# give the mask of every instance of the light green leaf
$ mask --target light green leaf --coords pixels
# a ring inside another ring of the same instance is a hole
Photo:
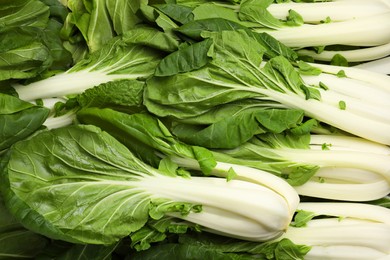
[[[254,22],[258,24],[258,26],[273,29],[277,29],[283,27],[284,23],[273,16],[266,8],[274,1],[270,0],[246,0],[241,2],[239,13],[239,18],[244,21]]]
[[[96,244],[112,244],[143,227],[148,222],[151,203],[158,206],[159,198],[151,196],[154,192],[146,187],[140,188],[139,184],[145,179],[164,176],[134,157],[128,149],[111,136],[96,127],[77,125],[41,132],[30,139],[19,142],[10,149],[2,167],[1,186],[6,202],[12,205],[11,213],[29,229],[52,238],[72,242]],[[178,206],[172,201],[170,209],[179,212],[190,207],[187,202],[177,202]]]

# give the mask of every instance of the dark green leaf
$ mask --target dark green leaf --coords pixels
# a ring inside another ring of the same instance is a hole
[[[31,104],[32,103],[25,102],[15,97],[3,94],[0,93],[0,151],[9,148],[13,144],[20,140],[24,139],[33,133],[40,128],[46,119],[49,114],[49,109]]]
[[[226,19],[218,18],[207,18],[209,19],[194,20],[196,21],[189,22],[181,26],[177,29],[176,30],[181,33],[185,35],[194,39],[198,40],[202,39],[201,34],[204,31],[215,31],[217,32],[225,30],[229,30],[246,29],[246,27],[235,22]]]
[[[0,10],[0,32],[10,27],[14,27],[14,28],[26,26],[40,28],[45,28],[48,21],[49,15],[49,7],[45,5],[45,4],[38,0],[32,0],[28,1],[22,0],[2,0]]]
[[[297,126],[301,121],[303,117],[303,112],[298,110],[290,110],[256,106],[255,104],[250,105],[248,104],[232,103],[218,108],[200,116],[198,120],[207,119],[205,115],[209,116],[209,123],[206,125],[200,121],[196,122],[195,119],[190,121],[198,125],[190,124],[177,124],[173,129],[173,133],[182,140],[193,145],[198,145],[210,148],[234,148],[251,139],[254,135],[267,132],[279,133],[289,128]]]
[[[10,79],[22,79],[35,77],[49,67],[52,63],[51,53],[42,38],[44,35],[42,30],[40,29],[29,27],[6,27],[8,28],[0,32],[0,81]]]
[[[202,67],[207,64],[210,58],[209,53],[212,42],[209,38],[204,41],[187,46],[189,47],[181,48],[175,52],[163,58],[157,67],[154,75],[160,77],[165,76],[169,76],[184,72],[186,72],[201,68]]]

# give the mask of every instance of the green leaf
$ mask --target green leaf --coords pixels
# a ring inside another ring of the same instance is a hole
[[[163,241],[166,237],[165,233],[161,232],[158,231],[148,226],[146,226],[141,229],[135,232],[131,235],[131,239],[132,241],[131,246],[137,250],[138,251],[142,251],[150,248],[152,243]]]
[[[48,244],[48,239],[42,236],[28,230],[21,228],[22,229],[0,233],[0,239],[1,243],[0,252],[0,259],[32,259],[42,251]]]
[[[267,132],[279,133],[300,123],[303,117],[303,112],[299,110],[291,110],[272,108],[272,104],[268,107],[255,106],[257,104],[242,102],[244,103],[229,103],[223,106],[214,109],[208,113],[203,114],[193,119],[183,120],[184,122],[188,121],[192,124],[176,124],[172,130],[175,135],[185,142],[210,148],[233,148],[238,146],[251,139],[254,135]]]
[[[346,102],[342,100],[338,102],[338,105],[341,110],[346,110],[347,106],[346,107]]]
[[[296,227],[302,227],[307,226],[305,225],[317,215],[313,212],[310,212],[302,210],[298,210],[295,216],[293,222],[289,225]]]
[[[113,252],[117,248],[117,244],[106,246],[86,244],[87,245],[79,244],[72,244],[64,249],[62,248],[57,252],[51,253],[53,252],[46,252],[51,249],[52,245],[50,245],[50,248],[41,253],[36,259],[44,260],[47,259],[70,260],[79,259],[86,259],[107,260],[111,260]]]
[[[202,38],[202,32],[207,31],[213,32],[230,31],[237,31],[235,30],[245,31],[245,35],[246,34],[260,43],[265,50],[265,55],[270,58],[280,55],[285,57],[290,60],[295,60],[299,57],[293,50],[287,47],[273,37],[266,33],[257,33],[250,30],[246,27],[239,24],[235,22],[221,18],[208,18],[210,19],[196,20],[188,23],[178,28],[177,31],[185,35],[194,39],[198,40]]]
[[[231,30],[246,29],[246,27],[235,22],[226,19],[220,18],[210,18],[206,19],[196,20],[186,23],[175,30],[191,38],[198,40],[202,39],[201,34],[204,31],[215,31],[217,32],[225,30]]]
[[[28,1],[20,0],[3,0],[1,4],[0,11],[0,32],[11,27],[15,28],[25,26],[40,28],[45,28],[48,21],[49,15],[49,7],[45,5],[45,4],[38,0],[32,0]]]
[[[182,24],[184,24],[193,20],[194,16],[192,12],[192,8],[186,6],[174,4],[159,4],[153,6],[174,20]]]
[[[139,252],[131,256],[132,259],[137,260],[150,259],[148,260],[171,259],[196,259],[235,260],[239,260],[248,259],[250,258],[242,258],[238,256],[230,256],[218,251],[211,248],[204,248],[200,246],[194,245],[167,244],[166,244],[154,246],[148,250]]]
[[[156,118],[147,114],[133,114],[131,115],[109,109],[88,108],[80,111],[77,115],[78,120],[83,123],[96,125],[109,133],[115,137],[129,148],[134,153],[145,161],[150,163],[156,167],[160,165],[160,157],[157,156],[157,151],[165,155],[169,155],[196,159],[199,163],[203,171],[207,174],[216,165],[212,155],[207,149],[200,147],[191,147],[178,141],[172,135],[164,124]],[[173,172],[170,169],[168,173]]]
[[[340,54],[335,54],[332,58],[330,62],[331,65],[340,66],[348,67],[349,65],[348,60]]]
[[[306,62],[302,61],[298,61],[298,65],[300,73],[304,75],[317,75],[321,74],[322,70],[311,65]]]
[[[71,242],[109,245],[114,243],[143,227],[149,218],[150,204],[158,205],[160,198],[152,195],[156,191],[146,188],[140,189],[140,184],[146,177],[149,181],[156,177],[156,183],[168,177],[169,181],[177,179],[166,176],[137,159],[130,153],[128,149],[107,133],[93,126],[74,125],[49,131],[43,131],[31,138],[17,143],[9,150],[2,164],[1,179],[0,183],[4,198],[8,205],[12,205],[10,211],[22,224],[31,230],[50,237]],[[187,211],[192,204],[185,202],[176,202],[172,199],[169,208],[179,213],[183,210]]]
[[[235,169],[231,168],[228,170],[227,181],[230,181],[234,179],[237,175],[237,173],[233,170]]]
[[[266,8],[274,1],[265,0],[267,1],[261,0],[246,0],[241,2],[239,13],[239,18],[244,21],[254,22],[258,24],[259,26],[273,29],[277,29],[283,27],[284,23],[274,17]]]
[[[259,135],[245,143],[232,149],[216,150],[214,156],[217,161],[220,161],[248,166],[267,171],[285,179],[291,186],[298,186],[303,184],[309,180],[318,170],[320,166],[307,163],[300,163],[290,159],[283,154],[284,149],[290,150],[293,149],[308,149],[310,141],[310,134],[300,135],[289,134],[285,133],[281,134],[272,134],[268,133]]]
[[[242,21],[239,17],[237,11],[233,8],[227,8],[222,5],[215,3],[205,3],[199,5],[193,9],[192,13],[194,14],[194,20],[206,20],[213,21],[213,18],[218,18],[227,20],[237,24],[241,26],[247,27],[252,25],[254,24],[250,22]]]
[[[336,76],[340,78],[344,78],[347,77],[347,76],[344,70],[341,70],[337,72]]]
[[[152,27],[139,27],[127,31],[123,33],[122,37],[124,42],[148,46],[155,49],[159,49],[168,52],[172,52],[177,50],[179,45],[178,40],[166,33],[164,33]]]
[[[210,50],[212,43],[213,42],[209,39],[204,40],[204,41],[190,45],[184,48],[181,48],[177,51],[163,58],[157,67],[154,75],[158,77],[175,75],[179,73],[191,71],[202,67],[207,64],[210,58],[209,58],[208,54]]]
[[[0,194],[0,239],[1,243],[0,252],[0,259],[12,259],[29,258],[33,258],[41,252],[49,244],[49,240],[44,237],[34,233],[24,228],[11,214],[6,207],[3,200],[2,196]]]
[[[144,82],[136,80],[119,80],[115,81],[112,81],[98,85],[98,86],[88,89],[81,94],[77,96],[77,100],[81,108],[82,107],[105,107],[116,108],[120,110],[133,111],[138,111],[142,110],[142,102],[144,86]]]
[[[106,45],[98,51],[94,53],[87,58],[79,62],[68,71],[68,73],[75,72],[82,70],[88,69],[88,71],[101,71],[107,74],[129,74],[142,75],[146,75],[145,72],[149,74],[154,71],[156,64],[161,58],[162,54],[156,50],[145,46],[130,43],[126,44],[126,38],[117,37],[113,39]]]
[[[46,119],[49,114],[49,109],[40,106],[36,106],[30,103],[21,100],[15,97],[3,94],[0,93],[0,123],[1,127],[0,134],[0,151],[9,148],[13,144],[20,140],[24,139],[33,133],[40,128]]]
[[[138,252],[133,255],[131,255],[132,259],[212,259],[244,260],[255,259],[267,259],[271,260],[282,259],[303,259],[311,247],[300,245],[296,245],[286,238],[279,241],[266,243],[251,242],[225,237],[204,233],[191,233],[179,236],[178,242],[171,242],[159,244],[150,248],[149,250]]]
[[[256,38],[244,31],[237,31],[207,32],[202,33],[214,41],[213,51],[208,53],[213,57],[209,63],[199,69],[166,77],[153,77],[148,79],[144,95],[144,103],[150,112],[162,117],[169,116],[179,119],[193,118],[209,111],[217,106],[250,98],[255,99],[261,103],[263,99],[267,104],[271,103],[267,97],[267,91],[284,93],[288,95],[296,95],[300,98],[319,98],[319,93],[317,89],[305,86],[299,74],[286,58],[279,56],[273,58],[262,68],[263,57],[265,48]]]
[[[106,7],[114,30],[116,35],[120,35],[131,29],[135,28],[138,24],[142,23],[142,18],[139,17],[137,13],[140,7],[140,0],[130,1],[120,0],[118,1],[103,1]]]
[[[299,26],[304,24],[304,21],[301,15],[295,11],[293,10],[289,10],[288,13],[287,20],[286,24],[290,26]]]
[[[44,35],[42,30],[36,28],[26,27],[8,27],[0,32],[0,38],[2,39],[0,42],[0,80],[33,78],[38,75],[46,69],[52,64],[52,59],[50,51],[42,39]]]

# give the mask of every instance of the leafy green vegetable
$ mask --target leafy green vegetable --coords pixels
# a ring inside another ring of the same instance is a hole
[[[174,4],[160,4],[158,5],[154,5],[156,8],[165,14],[171,17],[176,21],[182,24],[184,24],[194,19],[192,11],[192,8],[185,6]]]
[[[161,121],[151,115],[145,114],[127,114],[107,109],[91,108],[83,109],[77,113],[77,117],[78,121],[84,124],[90,124],[98,126],[112,135],[128,147],[134,154],[156,167],[160,165],[161,157],[157,155],[157,151],[162,152],[167,155],[179,155],[197,159],[201,164],[202,169],[207,175],[215,165],[211,154],[205,148],[199,147],[191,147],[183,143],[178,142]],[[195,151],[199,148],[199,152]]]
[[[192,233],[192,234],[181,235],[176,243],[169,243],[157,245],[146,251],[137,253],[131,255],[132,259],[161,259],[161,257],[167,258],[184,259],[230,259],[234,260],[255,259],[303,259],[304,255],[310,250],[310,247],[292,244],[287,238],[277,242],[258,243],[242,241],[224,237],[201,233],[201,234]]]
[[[161,77],[156,75],[148,80],[144,96],[144,103],[149,111],[161,117],[171,117],[178,120],[196,117],[209,112],[219,106],[248,99],[254,100],[260,104],[277,104],[281,107],[303,110],[307,116],[323,122],[353,134],[384,144],[390,144],[388,133],[390,131],[387,113],[388,108],[384,105],[378,110],[373,108],[374,103],[355,98],[352,90],[354,85],[361,84],[353,82],[342,87],[343,91],[332,89],[325,90],[317,85],[323,79],[322,75],[312,78],[310,83],[302,79],[303,75],[295,68],[291,62],[282,56],[276,56],[267,61],[263,59],[266,47],[251,34],[238,30],[206,33],[213,41],[212,51],[206,52],[211,59],[206,65],[200,68],[170,76]],[[177,66],[176,59],[172,59],[173,54],[163,59],[159,66]],[[389,95],[388,91],[377,85],[378,92],[374,95],[379,99]],[[347,110],[340,110],[336,101],[344,100],[348,105]],[[369,108],[374,117],[369,116],[363,107]],[[206,54],[203,53],[192,54],[200,57]],[[353,102],[353,107],[349,104]]]
[[[181,177],[175,172],[160,171],[147,165],[135,157],[129,150],[110,135],[93,126],[79,126],[75,125],[48,131],[43,131],[28,140],[21,141],[12,146],[5,156],[1,169],[1,190],[7,203],[12,205],[11,212],[22,224],[31,230],[55,239],[59,239],[71,242],[110,245],[140,229],[151,220],[158,220],[170,216],[203,226],[207,230],[241,238],[258,241],[266,240],[279,236],[288,225],[291,217],[285,199],[272,190],[261,185],[246,181],[234,180],[227,182],[224,178],[204,177]],[[257,200],[251,200],[252,196],[256,196]]]
[[[0,9],[0,32],[11,27],[21,27],[26,26],[38,28],[45,28],[48,21],[49,15],[49,7],[45,5],[42,1],[36,0],[27,0],[29,1],[21,0],[3,0]]]
[[[248,141],[255,135],[268,132],[273,133],[279,133],[287,129],[295,127],[301,123],[303,116],[303,112],[299,110],[292,110],[281,108],[272,108],[273,104],[259,104],[250,100],[242,100],[244,101],[228,103],[224,105],[216,107],[205,113],[193,118],[187,118],[173,123],[172,129],[172,133],[184,142],[209,148],[217,148],[221,149],[234,148]]]
[[[91,87],[110,81],[124,79],[145,79],[153,73],[156,66],[164,54],[158,50],[148,47],[143,44],[127,43],[128,36],[124,35],[123,37],[118,37],[114,39],[103,48],[80,61],[65,72],[57,74],[49,78],[31,83],[27,85],[14,85],[21,99],[31,101],[38,99],[56,97],[60,97],[72,94],[78,94]],[[150,35],[149,30],[147,29],[146,38]],[[156,36],[157,41],[162,38]],[[138,40],[145,40],[142,36]],[[157,36],[160,33],[156,32]]]
[[[68,38],[75,37],[75,31],[79,31],[87,44],[90,51],[93,52],[98,50],[101,48],[113,38],[135,27],[135,26],[142,21],[137,17],[136,13],[139,7],[139,1],[109,1],[99,0],[86,2],[74,0],[67,1],[67,6],[70,10],[70,12],[66,19],[66,31],[64,28],[63,33],[64,37]]]
[[[94,245],[86,244],[88,245],[76,244],[67,244],[62,246],[58,246],[53,243],[48,247],[35,258],[41,260],[57,259],[62,260],[85,259],[108,260],[113,259],[112,255],[118,244],[114,244],[109,246]]]
[[[210,18],[208,19],[196,20],[187,23],[175,30],[189,37],[199,40],[203,37],[207,37],[204,31],[214,32],[242,30],[248,35],[253,38],[257,41],[262,44],[261,50],[265,47],[265,51],[264,55],[269,58],[281,55],[285,57],[290,60],[296,60],[298,57],[296,53],[292,50],[284,45],[282,43],[266,33],[257,33],[250,30],[246,27],[236,23],[232,21],[221,18]]]
[[[155,71],[154,75],[159,76],[169,76],[174,75],[178,73],[185,72],[200,68],[207,64],[209,60],[208,53],[210,49],[212,42],[207,39],[201,42],[192,44],[186,48],[179,49],[178,51],[168,55],[169,58],[162,60]],[[196,53],[200,53],[203,55],[193,55]]]
[[[218,2],[202,1],[180,2],[180,5],[193,9],[194,20],[185,24],[201,21],[204,27],[218,27],[212,24],[214,19],[225,19],[256,32],[266,32],[288,46],[298,50],[300,55],[324,62],[333,63],[332,59],[336,55],[343,55],[348,62],[362,62],[387,57],[389,49],[389,36],[384,37],[381,32],[389,30],[389,6],[382,1],[361,2],[357,3],[332,1],[282,1],[246,0],[244,1],[232,1]],[[367,41],[363,35],[370,35],[370,41]],[[316,51],[319,47],[324,51]]]
[[[161,164],[160,159],[164,157],[163,161],[168,158],[176,163],[180,166],[188,169],[201,170],[203,174],[223,177],[230,181],[232,176],[234,176],[233,180],[244,180],[268,187],[282,196],[287,202],[291,216],[294,214],[295,208],[299,200],[295,190],[283,180],[267,172],[262,171],[246,167],[245,164],[240,165],[229,163],[223,163],[227,160],[215,161],[214,157],[226,159],[216,153],[212,153],[204,148],[197,146],[190,146],[177,140],[169,131],[161,121],[150,115],[146,114],[136,114],[130,115],[109,109],[87,108],[77,113],[77,117],[79,121],[85,124],[92,124],[100,127],[117,138],[139,157],[148,162],[154,165]],[[171,168],[176,169],[169,164],[167,168]]]
[[[10,214],[8,210],[5,206],[2,196],[0,196],[0,240],[1,244],[0,251],[0,259],[24,259],[33,258],[41,252],[49,243],[48,239],[40,235],[34,233],[26,229]]]
[[[50,111],[46,108],[29,103],[12,96],[0,93],[0,127],[1,125],[0,134],[0,152],[10,147],[14,143],[27,137],[39,129],[48,116]]]
[[[365,259],[387,257],[390,251],[388,245],[390,240],[389,229],[389,218],[390,210],[380,206],[361,203],[309,202],[303,202],[298,207],[299,211],[297,215],[299,227],[290,227],[282,238],[290,239],[293,243],[309,245],[311,250],[305,256],[321,259],[330,255],[335,258],[344,257],[353,257],[358,255]],[[350,251],[353,247],[356,251]]]
[[[48,70],[62,70],[67,68],[72,62],[70,53],[62,46],[63,42],[59,35],[63,22],[60,17],[67,14],[67,10],[62,6],[62,9],[54,7],[54,4],[49,1],[44,2],[36,0],[22,1],[4,1],[0,10],[0,37],[2,40],[0,44],[0,81],[11,79],[25,79],[29,78],[40,77]],[[52,10],[46,4],[53,4]]]
[[[31,27],[9,27],[0,31],[0,38],[2,39],[0,43],[0,80],[33,78],[41,73],[51,65],[52,61],[49,48],[45,44],[42,39],[43,35],[42,30]]]

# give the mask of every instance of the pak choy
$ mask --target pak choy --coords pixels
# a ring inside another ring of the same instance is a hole
[[[269,59],[264,57],[268,48],[263,42],[258,40],[259,36],[246,30],[203,32],[204,41],[191,45],[187,48],[183,48],[165,57],[156,69],[154,76],[148,79],[144,96],[144,103],[148,110],[160,117],[169,117],[179,121],[196,119],[197,117],[221,106],[234,105],[238,102],[250,100],[258,104],[265,104],[270,108],[280,107],[304,111],[305,116],[315,119],[354,135],[373,141],[388,145],[390,141],[389,136],[390,128],[389,107],[386,102],[390,96],[388,85],[389,79],[385,75],[372,72],[368,74],[356,68],[341,70],[337,67],[315,65],[311,66],[305,63],[289,60],[282,56],[275,56]],[[177,59],[186,56],[184,67],[184,59]],[[331,83],[327,83],[330,77]],[[361,91],[353,91],[357,88]]]
[[[77,243],[98,244],[110,245],[129,235],[135,245],[142,249],[149,243],[165,239],[167,232],[174,230],[199,229],[247,240],[262,241],[280,236],[289,225],[292,217],[290,208],[286,200],[278,191],[256,182],[236,179],[229,181],[225,178],[194,176],[187,174],[168,161],[163,161],[159,170],[150,166],[138,159],[122,144],[113,137],[95,126],[74,125],[51,130],[44,130],[27,139],[14,144],[3,157],[1,165],[1,192],[10,211],[24,226],[33,231],[51,238]]]
[[[334,63],[341,57],[350,63],[371,61],[388,56],[390,51],[390,33],[389,35],[390,4],[388,0],[358,1],[298,1],[245,0],[241,1],[212,1],[193,1],[189,2],[179,1],[175,4],[166,4],[154,5],[157,9],[178,22],[178,31],[190,36],[196,30],[219,26],[212,25],[218,23],[221,18],[237,25],[241,25],[255,32],[265,32],[271,35],[286,45],[296,50],[302,56],[319,61]],[[189,17],[188,22],[177,18],[179,13],[184,17]]]
[[[77,113],[77,119],[79,123],[96,125],[113,135],[130,149],[139,157],[151,164],[157,166],[162,158],[168,157],[180,166],[187,169],[203,171],[211,167],[213,170],[209,173],[221,176],[263,182],[262,178],[271,174],[292,185],[298,194],[306,196],[337,200],[352,201],[368,201],[382,198],[390,192],[389,176],[389,147],[355,137],[339,135],[324,135],[305,133],[297,133],[307,126],[303,126],[288,130],[279,134],[270,133],[257,135],[247,142],[233,149],[209,149],[209,157],[214,160],[204,160],[198,157],[196,151],[200,146],[188,144],[179,140],[161,120],[152,115],[146,113],[138,114],[129,114],[113,110],[108,108],[104,109],[93,107],[83,109]],[[295,207],[294,197],[286,192],[284,196],[290,200],[291,208]],[[223,172],[230,168],[234,170],[230,175]],[[212,165],[202,163],[214,161]],[[275,190],[282,190],[275,186]],[[286,191],[291,190],[286,187]]]
[[[152,28],[144,28],[135,29],[113,39],[102,48],[83,59],[66,71],[56,71],[53,75],[25,84],[21,82],[3,82],[4,88],[15,96],[0,94],[0,120],[5,126],[0,134],[0,150],[6,149],[13,143],[26,137],[43,125],[54,128],[71,124],[75,113],[74,109],[60,109],[61,103],[65,103],[73,96],[81,93],[100,84],[99,93],[101,103],[109,103],[109,95],[113,99],[120,98],[123,102],[116,101],[115,104],[130,107],[136,102],[138,107],[141,101],[135,101],[137,96],[136,92],[142,91],[144,80],[152,74],[156,66],[163,56],[177,48],[178,42],[167,35]],[[132,104],[124,104],[125,100],[132,99]],[[15,131],[16,127],[21,130]],[[135,98],[130,97],[134,94]]]

